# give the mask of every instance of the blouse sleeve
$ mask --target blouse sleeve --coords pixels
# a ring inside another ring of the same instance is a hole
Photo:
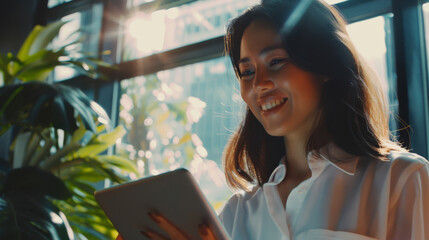
[[[401,191],[398,199],[395,204],[391,206],[389,213],[389,229],[387,239],[398,240],[406,239],[415,240],[420,240],[429,239],[429,165],[427,160],[421,167],[406,179]]]

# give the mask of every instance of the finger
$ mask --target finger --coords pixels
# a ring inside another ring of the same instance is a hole
[[[200,234],[200,237],[204,240],[216,240],[216,238],[213,232],[210,228],[203,224],[201,225],[200,225],[198,229]]]
[[[161,228],[167,233],[168,233],[171,239],[178,240],[186,240],[188,239],[185,234],[167,219],[159,214],[155,212],[150,212],[149,215],[159,226]]]
[[[168,238],[166,238],[159,234],[150,230],[145,230],[147,231],[141,231],[140,233],[148,238],[152,240],[168,240]]]
[[[116,239],[117,240],[123,240],[122,236],[120,235],[118,235]]]

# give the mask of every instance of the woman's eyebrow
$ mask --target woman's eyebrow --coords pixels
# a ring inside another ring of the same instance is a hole
[[[272,45],[274,46],[269,46],[265,48],[264,48],[260,51],[259,55],[262,57],[266,55],[272,51],[279,49],[280,49],[284,50],[282,46],[278,45]],[[245,58],[240,59],[238,62],[238,64],[243,63],[250,62],[250,58],[245,57]]]
[[[260,51],[259,55],[262,57],[275,50],[282,49],[280,50],[284,50],[285,49],[281,46],[279,45],[275,45],[273,46],[269,46],[265,48]]]
[[[243,58],[238,61],[238,64],[250,62],[250,58],[246,58],[248,57],[244,58]]]

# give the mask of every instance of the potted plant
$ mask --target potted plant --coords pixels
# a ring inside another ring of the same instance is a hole
[[[110,149],[126,132],[121,126],[111,129],[108,116],[100,106],[88,98],[81,90],[58,83],[52,84],[45,81],[56,66],[70,66],[95,79],[101,76],[98,67],[109,65],[89,55],[72,53],[68,50],[76,41],[65,43],[58,47],[49,45],[65,22],[56,22],[45,26],[36,26],[27,38],[16,56],[12,54],[0,54],[0,135],[8,131],[13,131],[8,159],[0,160],[0,239],[103,239],[112,238],[115,234],[113,227],[95,201],[93,195],[96,184],[106,180],[119,183],[129,179],[127,175],[131,172],[138,174],[135,164],[125,158],[111,154]]]

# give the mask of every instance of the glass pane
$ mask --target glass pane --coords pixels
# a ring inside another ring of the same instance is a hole
[[[383,88],[389,99],[389,104],[391,113],[390,122],[390,126],[391,130],[397,130],[396,117],[398,114],[398,102],[396,92],[396,80],[394,72],[394,66],[393,61],[389,61],[391,58],[393,45],[392,44],[391,30],[389,23],[392,19],[391,15],[385,15],[347,25],[347,29],[352,40],[358,51],[368,63],[373,68],[380,79]]]
[[[425,34],[426,44],[427,56],[429,56],[429,3],[426,3],[424,4],[423,5],[424,22],[425,26]],[[429,59],[428,57],[425,58]]]
[[[67,49],[72,55],[77,51],[94,54],[94,56],[98,56],[97,50],[98,52],[101,25],[102,5],[100,4],[94,4],[92,8],[82,12],[78,12],[62,17],[61,20],[67,22],[61,29],[58,36],[54,41],[53,45],[60,45],[71,42],[74,40],[81,39],[81,43],[75,44],[65,49]],[[69,67],[63,66],[55,68],[52,75],[53,81],[59,81],[68,79],[76,76],[80,73]]]
[[[141,5],[147,3],[152,2],[157,0],[128,0],[127,3],[128,8],[130,8]]]
[[[347,0],[326,0],[324,1],[331,5],[337,4],[342,2],[349,1]]]
[[[141,5],[147,3],[157,1],[157,0],[128,0],[127,2],[127,6],[130,8]],[[326,0],[324,1],[331,5],[347,1],[349,0]],[[231,2],[231,0],[218,0],[218,2]],[[251,5],[255,4],[260,2],[260,0],[258,1],[253,1]],[[203,0],[197,0],[200,1],[205,1]],[[221,3],[219,4],[223,4],[225,3]],[[159,1],[161,0],[158,0]]]
[[[73,1],[71,0],[49,0],[48,3],[48,8],[52,8],[63,3]]]
[[[186,167],[193,173],[210,202],[216,209],[232,194],[227,187],[221,167],[222,152],[229,137],[241,119],[244,109],[233,70],[226,58],[219,58],[160,72],[153,75],[143,76],[121,82],[122,95],[120,102],[120,123],[127,127],[128,132],[117,151],[136,161],[143,176],[155,174],[180,167]]]
[[[158,52],[172,49],[204,40],[223,35],[225,32],[225,26],[228,20],[232,17],[243,11],[250,6],[260,1],[258,0],[201,0],[168,9],[159,10],[152,13],[141,12],[134,14],[125,20],[125,30],[123,46],[123,60],[130,60],[153,54]]]

